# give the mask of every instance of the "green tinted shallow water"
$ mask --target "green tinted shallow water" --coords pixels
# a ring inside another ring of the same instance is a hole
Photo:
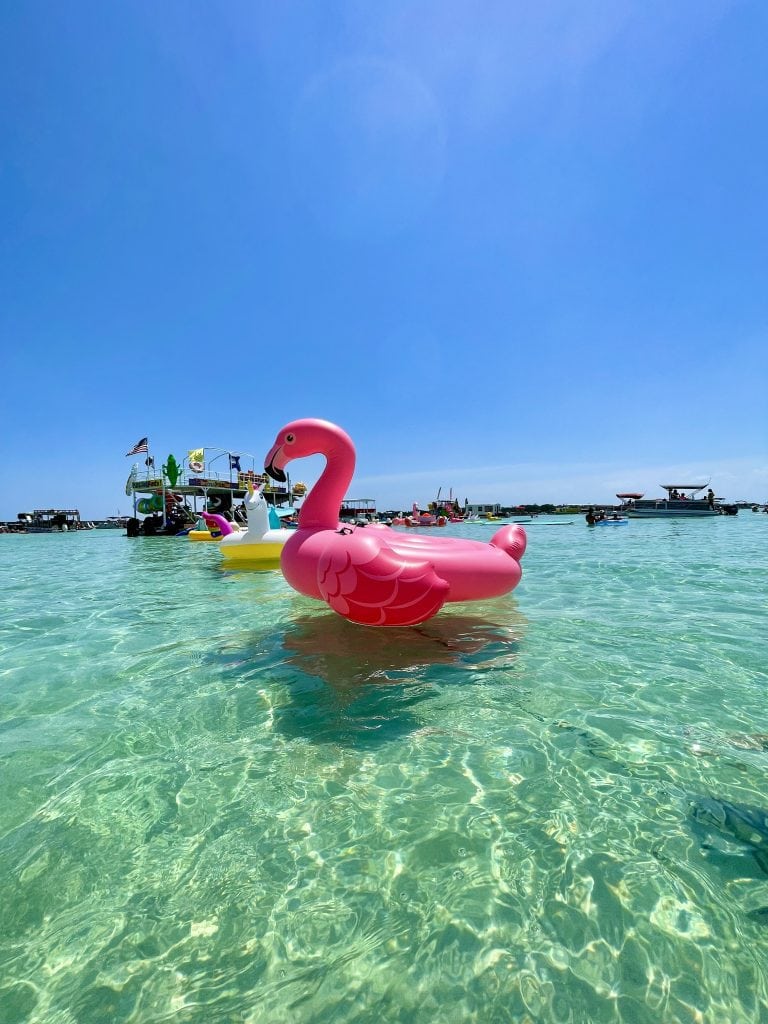
[[[635,522],[617,528],[532,524],[522,584],[509,599],[450,608],[417,630],[373,631],[351,625],[291,592],[279,574],[224,574],[215,546],[160,539],[127,540],[118,532],[0,538],[3,608],[0,672],[0,1020],[46,1024],[266,1022],[751,1022],[768,1019],[768,891],[767,516],[749,513],[701,522]],[[490,526],[457,527],[463,536],[490,537]]]

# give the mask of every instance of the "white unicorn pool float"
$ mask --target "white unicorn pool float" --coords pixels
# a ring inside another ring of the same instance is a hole
[[[280,521],[274,509],[269,506],[263,494],[263,484],[256,489],[249,482],[245,503],[248,525],[246,530],[234,530],[233,525],[223,517],[215,514],[203,513],[206,522],[220,530],[222,537],[219,545],[224,561],[230,566],[243,566],[265,568],[279,568],[282,547],[295,531],[274,525]]]

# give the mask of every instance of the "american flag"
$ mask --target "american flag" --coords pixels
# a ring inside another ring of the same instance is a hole
[[[126,453],[126,457],[136,454],[144,452],[144,453],[148,452],[148,438],[144,437],[137,442],[130,451]]]

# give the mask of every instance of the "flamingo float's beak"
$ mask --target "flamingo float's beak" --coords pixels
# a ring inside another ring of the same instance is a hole
[[[278,482],[286,482],[286,475],[283,468],[284,464],[282,456],[282,445],[276,444],[267,455],[264,468],[266,473],[273,479]]]

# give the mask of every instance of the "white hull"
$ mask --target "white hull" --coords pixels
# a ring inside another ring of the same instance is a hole
[[[715,510],[707,508],[703,509],[690,509],[668,508],[661,506],[657,508],[641,509],[636,508],[623,510],[623,514],[630,518],[641,519],[672,518],[676,519],[709,518],[716,517],[719,513]]]

